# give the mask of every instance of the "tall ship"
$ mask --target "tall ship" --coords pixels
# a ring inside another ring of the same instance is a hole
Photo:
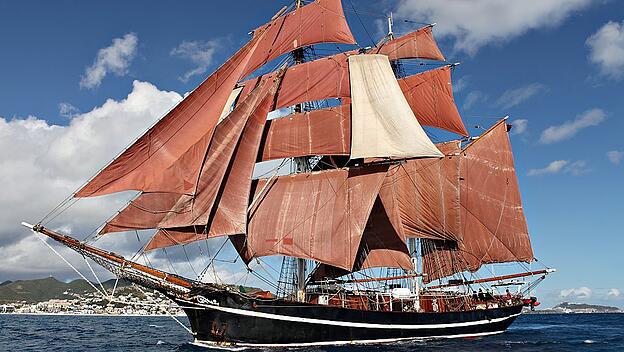
[[[50,238],[104,267],[119,278],[161,292],[179,305],[188,317],[195,344],[222,348],[283,347],[391,342],[414,339],[480,337],[504,332],[525,307],[539,304],[530,292],[554,269],[537,269],[523,209],[509,137],[510,126],[504,117],[477,136],[470,136],[454,102],[450,75],[456,65],[446,61],[432,35],[433,23],[402,36],[394,36],[390,17],[388,34],[373,47],[358,46],[348,25],[341,0],[317,0],[310,2],[297,1],[276,13],[268,22],[251,32],[249,41],[176,106],[35,226],[24,223],[42,238]],[[97,235],[80,240],[53,229],[52,220],[81,198],[102,196],[125,191],[138,191],[136,197],[98,228]],[[192,279],[150,264],[150,253],[175,246],[204,248],[206,267]],[[100,248],[96,242],[102,238],[122,240],[151,229],[150,237],[131,259]],[[229,250],[242,275],[253,276],[261,288],[246,287],[237,279],[209,279],[206,273],[228,264],[221,256]],[[253,176],[259,162],[273,161],[277,167],[259,178]],[[495,276],[496,264],[515,262],[516,272],[507,264]],[[420,73],[406,73],[410,65],[428,68]],[[287,114],[278,118],[268,118],[273,110]]]

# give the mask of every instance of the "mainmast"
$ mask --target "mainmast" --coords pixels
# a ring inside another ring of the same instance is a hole
[[[305,259],[298,258],[296,259],[297,267],[296,283],[297,291],[297,299],[303,303],[305,300],[306,278],[305,276],[306,268],[306,263]],[[308,157],[295,157],[293,160],[294,168],[296,173],[308,172],[311,171],[311,166]],[[295,64],[300,64],[304,62],[304,47],[296,49],[291,53],[293,57]],[[299,103],[294,106],[294,112],[299,113],[303,112],[303,104]],[[302,0],[296,0],[295,4],[296,10],[302,7]]]

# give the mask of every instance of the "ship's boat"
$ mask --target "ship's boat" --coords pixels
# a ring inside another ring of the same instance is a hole
[[[478,136],[471,138],[454,103],[450,76],[456,65],[447,63],[432,36],[432,24],[398,38],[390,31],[375,47],[360,48],[351,33],[340,0],[318,0],[281,9],[269,22],[251,32],[251,39],[182,101],[42,221],[31,227],[37,234],[52,238],[91,259],[119,277],[165,294],[187,313],[196,344],[235,348],[388,342],[408,339],[476,337],[504,332],[523,309],[537,302],[526,295],[553,269],[530,270],[529,265],[534,259],[516,177],[506,117]],[[220,252],[210,256],[205,269],[195,278],[186,278],[139,261],[146,253],[221,237],[248,270],[274,289],[256,289],[205,278]],[[48,228],[49,220],[78,198],[95,197],[132,190],[140,193],[100,228],[97,236],[81,241]],[[96,242],[105,235],[153,229],[152,237],[131,260],[97,247]],[[290,165],[290,172],[276,172],[268,177],[253,178],[256,163],[282,159],[282,165]],[[478,277],[487,264],[516,263],[524,270],[499,276]],[[268,258],[282,258],[278,278],[261,277],[257,266]],[[356,48],[323,56],[314,49],[329,42]],[[405,75],[404,64],[425,59],[430,70]],[[444,130],[453,137],[435,144],[422,126]],[[286,116],[267,120],[270,111],[291,111]],[[517,281],[521,277],[534,278],[529,282]]]

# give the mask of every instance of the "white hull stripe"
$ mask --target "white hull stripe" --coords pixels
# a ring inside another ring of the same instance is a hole
[[[447,328],[473,326],[500,322],[520,315],[521,313],[513,314],[505,317],[473,321],[439,324],[380,324],[329,320],[281,315],[220,306],[200,304],[188,302],[189,304],[193,304],[208,308],[233,314],[267,319],[305,323],[327,325],[346,327],[380,329],[432,329]]]
[[[209,341],[195,340],[192,344],[200,347],[222,349],[235,351],[239,351],[251,347],[251,348],[274,347],[289,347],[293,348],[298,347],[327,346],[353,345],[362,344],[376,344],[389,343],[403,341],[414,341],[436,339],[468,338],[473,337],[480,337],[504,333],[504,331],[496,331],[492,332],[487,332],[466,334],[446,335],[426,337],[389,338],[385,339],[358,340],[350,341],[329,341],[321,342],[299,343],[273,344],[255,344],[237,343],[225,344]]]

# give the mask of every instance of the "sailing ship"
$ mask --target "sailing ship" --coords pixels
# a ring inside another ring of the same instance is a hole
[[[315,56],[315,47],[328,44],[357,45],[346,20],[340,0],[317,0],[304,4],[300,0],[278,12],[269,22],[251,32],[251,39],[176,106],[69,198],[76,199],[132,190],[140,193],[105,224],[94,239],[84,242],[46,227],[45,219],[29,227],[38,234],[51,238],[103,266],[120,278],[163,293],[180,306],[188,316],[196,344],[231,348],[391,342],[410,339],[476,337],[502,333],[526,307],[538,304],[530,292],[552,269],[530,270],[534,259],[515,172],[506,117],[478,136],[471,138],[456,108],[452,92],[451,73],[455,65],[447,63],[428,26],[395,38],[389,18],[389,34],[375,46]],[[283,260],[273,291],[187,278],[96,247],[93,243],[104,234],[153,229],[153,235],[140,253],[224,237],[253,274],[252,264],[271,256]],[[291,165],[291,172],[256,178],[252,177],[257,162],[280,160]],[[517,263],[524,270],[506,275],[476,278],[484,267],[498,263]],[[401,64],[414,60],[426,60],[432,69],[409,75],[402,74]],[[458,136],[451,140],[433,142],[422,126],[437,128]],[[280,57],[284,63],[259,75],[257,70]],[[270,111],[289,109],[290,115],[268,120]]]

